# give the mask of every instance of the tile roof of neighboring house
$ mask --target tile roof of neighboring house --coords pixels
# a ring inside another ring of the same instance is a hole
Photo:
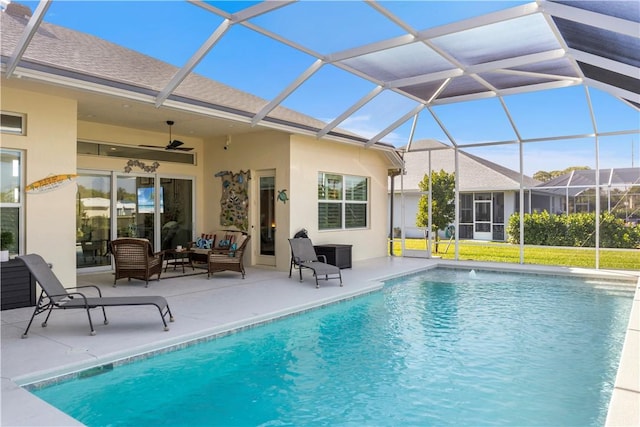
[[[26,60],[36,69],[46,68],[49,72],[91,82],[95,82],[140,93],[155,95],[162,90],[179,68],[151,57],[104,40],[94,36],[42,21],[26,50],[22,59],[21,67]],[[243,116],[252,117],[260,111],[269,101],[191,72],[176,89],[169,98],[179,98]],[[5,58],[11,55],[29,20],[30,10],[26,7],[12,3],[5,13],[1,13],[2,36],[0,40],[0,52]],[[301,128],[318,130],[324,128],[327,123],[278,105],[265,119],[273,122],[288,124]],[[351,139],[366,142],[366,138],[342,129],[336,129],[331,133],[346,136]]]
[[[459,149],[460,191],[493,191],[520,190],[520,173],[487,160],[468,153]],[[403,186],[405,191],[418,191],[418,184],[428,172],[429,151],[410,151],[403,154],[406,165],[406,173],[403,178]],[[451,173],[455,171],[455,157],[453,148],[448,148],[431,151],[431,169],[435,171],[444,170]],[[525,187],[532,187],[538,185],[539,181],[525,175],[524,180]],[[400,185],[399,178],[396,178],[395,190],[400,192]],[[433,146],[436,140],[426,145]],[[421,141],[423,146],[425,141]]]

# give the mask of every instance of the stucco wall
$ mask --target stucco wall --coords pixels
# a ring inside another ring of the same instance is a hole
[[[1,109],[5,111],[26,114],[27,134],[23,136],[2,134],[1,141],[2,148],[23,149],[25,165],[25,185],[53,174],[76,173],[76,116],[77,106],[74,100],[3,87],[1,94]],[[53,265],[55,273],[64,285],[70,287],[76,285],[75,238],[75,206],[76,186],[72,184],[47,192],[26,194],[24,206],[25,220],[25,253],[37,253]]]
[[[386,239],[388,227],[387,165],[382,154],[374,150],[324,141],[308,137],[293,135],[291,147],[291,170],[290,205],[291,213],[290,236],[303,227],[307,229],[314,244],[333,243],[353,245],[352,252],[352,260],[358,260],[385,256],[387,249]],[[317,175],[319,171],[341,174],[364,176],[370,178],[370,224],[366,229],[327,231],[318,231],[317,194]]]
[[[249,232],[252,236],[248,253],[249,259],[245,259],[245,263],[253,264],[259,261],[257,235],[259,231],[258,205],[256,172],[263,170],[275,170],[276,191],[289,188],[289,134],[275,131],[259,131],[254,133],[230,136],[227,143],[227,137],[218,138],[206,142],[204,152],[204,177],[203,181],[204,193],[203,204],[204,209],[203,230],[195,230],[199,233],[207,230],[220,229],[220,201],[222,193],[222,180],[214,175],[221,171],[237,172],[249,170],[253,173],[250,182]],[[276,269],[285,270],[289,268],[289,257],[290,251],[287,239],[289,227],[289,205],[277,201],[275,206],[276,236]]]

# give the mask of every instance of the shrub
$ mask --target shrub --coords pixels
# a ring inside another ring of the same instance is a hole
[[[590,247],[595,247],[595,213],[577,213],[566,215],[551,215],[546,211],[538,213],[524,214],[524,243],[531,245]],[[622,220],[605,211],[600,217],[600,246],[610,248],[635,248],[640,247],[640,226],[628,225]],[[508,242],[520,244],[520,215],[516,213],[509,218],[507,231],[508,235]]]

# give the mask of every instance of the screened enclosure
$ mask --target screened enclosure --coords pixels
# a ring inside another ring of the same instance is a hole
[[[145,130],[164,130],[163,109],[170,108],[185,127],[179,131],[203,137],[229,134],[251,132],[260,129],[281,129],[334,141],[386,150],[391,158],[410,150],[431,150],[413,143],[423,139],[438,139],[455,153],[456,171],[460,149],[520,174],[517,203],[525,208],[527,195],[541,193],[525,179],[538,171],[584,166],[593,171],[628,168],[636,172],[640,129],[640,4],[635,1],[549,1],[461,2],[332,1],[196,2],[116,2],[101,1],[47,2],[3,2],[2,74],[4,86],[20,78],[34,83],[47,82],[78,94],[78,117]],[[617,185],[596,173],[590,184],[549,184],[549,212],[594,212],[593,266],[600,267],[601,227],[599,212],[613,212],[630,226],[638,215],[634,184]],[[352,199],[334,200],[329,192],[317,196],[328,228],[366,227],[369,213],[362,191],[363,177],[354,177]],[[484,220],[476,221],[490,240],[507,232],[509,219],[492,210],[501,203],[478,200]],[[121,46],[118,55],[104,57],[101,52],[85,48],[95,37]],[[459,257],[458,239],[470,223],[459,223],[470,200],[456,203],[455,258]],[[496,214],[504,229],[487,226]],[[527,262],[527,252],[521,242],[519,262]],[[525,209],[519,209],[520,223],[524,223]],[[190,121],[195,115],[208,120]]]

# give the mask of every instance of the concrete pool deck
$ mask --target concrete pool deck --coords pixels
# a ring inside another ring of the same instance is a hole
[[[93,315],[97,336],[90,336],[85,312],[81,310],[55,311],[45,329],[40,326],[46,315],[37,316],[26,339],[20,339],[34,308],[1,311],[1,426],[68,426],[82,424],[19,387],[94,366],[109,363],[247,326],[376,290],[381,287],[381,280],[439,265],[469,268],[560,274],[580,274],[631,280],[636,283],[636,294],[606,425],[640,425],[640,292],[638,284],[639,272],[615,272],[522,265],[446,261],[415,258],[385,258],[353,262],[353,268],[342,270],[345,287],[339,287],[337,280],[321,281],[321,289],[315,289],[315,282],[307,270],[303,275],[305,279],[301,284],[296,277],[288,279],[288,273],[266,268],[250,267],[244,280],[236,273],[218,273],[208,281],[205,274],[167,278],[151,282],[147,289],[142,282],[121,280],[117,288],[112,288],[113,276],[111,272],[78,274],[78,285],[98,285],[105,296],[162,295],[166,297],[176,320],[165,333],[155,307],[117,307],[108,309],[109,325],[103,325],[98,312]]]

